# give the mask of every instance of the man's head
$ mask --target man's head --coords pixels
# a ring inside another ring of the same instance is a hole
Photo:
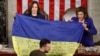
[[[50,41],[46,39],[42,39],[40,42],[40,49],[43,49],[46,54],[50,49],[51,47],[50,43],[52,43]]]

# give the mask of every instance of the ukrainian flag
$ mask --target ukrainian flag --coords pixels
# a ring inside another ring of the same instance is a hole
[[[66,22],[56,21],[42,20],[38,18],[39,19],[29,17],[22,15],[18,14],[15,16],[12,32],[12,38],[14,49],[17,54],[17,56],[29,56],[30,52],[34,50],[39,49],[39,43],[41,39],[45,38],[50,40],[51,42],[51,51],[48,53],[46,54],[49,56],[73,56],[78,47],[80,42],[82,38],[83,32],[83,28],[81,24],[76,22]]]

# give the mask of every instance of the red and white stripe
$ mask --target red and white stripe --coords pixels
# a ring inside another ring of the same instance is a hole
[[[34,1],[38,1],[38,2],[40,6],[40,8],[44,9],[44,10],[48,15],[50,20],[62,20],[61,17],[62,15],[65,11],[66,10],[70,8],[73,8],[81,6],[87,7],[87,0],[36,0]],[[16,7],[17,5],[17,12],[19,13],[23,13],[28,7],[28,5],[34,0],[18,0],[16,1],[17,3]]]

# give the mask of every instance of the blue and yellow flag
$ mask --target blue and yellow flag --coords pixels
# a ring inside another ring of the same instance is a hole
[[[37,18],[33,18],[18,14],[17,14],[14,20],[14,22],[12,32],[12,37],[14,49],[18,56],[29,56],[30,52],[36,49],[39,49],[39,43],[41,39],[45,38],[50,40],[51,42],[51,49],[49,53],[46,54],[49,56],[73,56],[76,50],[77,49],[82,38],[83,32],[83,28],[81,24],[76,22],[66,22],[56,21],[42,20],[38,18],[37,20]]]

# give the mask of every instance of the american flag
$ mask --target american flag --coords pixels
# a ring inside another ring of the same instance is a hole
[[[66,10],[70,8],[75,8],[80,6],[87,7],[87,0],[17,0],[17,11],[18,13],[22,13],[27,9],[29,4],[33,1],[38,1],[40,8],[41,8],[47,13],[50,20],[62,20],[61,17]]]

